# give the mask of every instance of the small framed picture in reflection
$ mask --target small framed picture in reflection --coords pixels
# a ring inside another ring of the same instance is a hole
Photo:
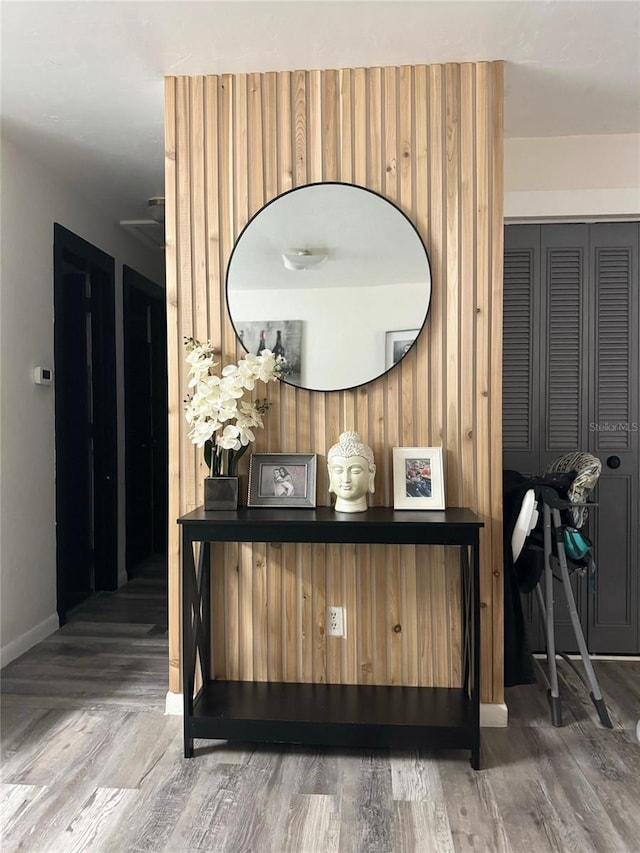
[[[419,333],[420,329],[386,331],[386,347],[385,360],[386,370],[388,370],[400,361],[408,352],[412,347]]]

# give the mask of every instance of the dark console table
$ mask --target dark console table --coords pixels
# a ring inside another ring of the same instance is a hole
[[[352,746],[409,748],[427,746],[470,749],[472,768],[480,769],[480,649],[479,532],[483,524],[470,509],[452,508],[442,511],[395,511],[389,508],[372,508],[362,513],[337,513],[327,506],[313,510],[241,508],[233,512],[206,512],[200,508],[178,519],[182,529],[183,650],[182,675],[184,706],[184,755],[192,758],[194,738]],[[211,542],[279,542],[459,545],[463,588],[462,605],[464,679],[461,688],[446,688],[259,682],[211,680],[209,655],[210,631],[210,546]],[[196,652],[199,656],[203,686],[195,697]]]

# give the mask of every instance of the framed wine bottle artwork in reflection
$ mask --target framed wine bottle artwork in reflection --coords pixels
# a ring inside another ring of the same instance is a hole
[[[284,379],[298,385],[301,379],[302,361],[302,321],[297,320],[265,321],[251,321],[237,321],[236,325],[238,336],[244,347],[250,353],[259,354],[265,349],[271,350],[274,354],[283,356],[286,361],[286,371]]]

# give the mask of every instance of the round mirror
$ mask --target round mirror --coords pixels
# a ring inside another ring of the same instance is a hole
[[[338,391],[362,385],[384,374],[407,353],[426,321],[431,296],[431,280],[428,253],[414,225],[396,205],[369,189],[342,183],[317,183],[293,189],[273,199],[250,220],[237,239],[227,268],[227,305],[236,332],[247,352],[259,353],[264,347],[287,358],[286,382],[309,390]]]

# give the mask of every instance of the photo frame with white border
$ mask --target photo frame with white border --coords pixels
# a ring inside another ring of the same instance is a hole
[[[250,456],[249,474],[248,507],[256,507],[315,508],[316,501],[317,454],[289,453],[255,453]]]
[[[393,456],[394,509],[426,509],[441,510],[445,508],[445,493],[443,471],[443,447],[393,447]]]
[[[385,369],[388,370],[400,361],[413,345],[421,329],[409,329],[405,330],[386,331],[385,336]]]

